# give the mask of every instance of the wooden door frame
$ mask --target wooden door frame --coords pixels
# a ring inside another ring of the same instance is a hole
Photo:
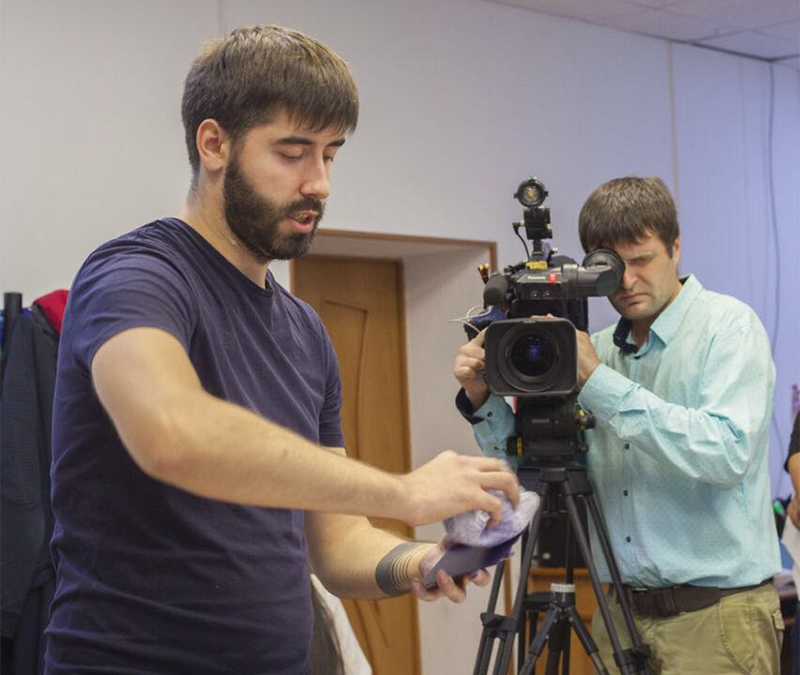
[[[391,242],[417,244],[421,246],[428,245],[437,249],[448,246],[460,249],[473,248],[477,250],[489,250],[491,271],[497,271],[497,242],[486,240],[473,240],[412,235],[403,235],[353,230],[332,229],[326,228],[319,230],[315,236],[315,242],[339,239],[352,239],[385,243]],[[402,261],[403,256],[392,255],[378,256],[353,256],[357,257],[373,257],[377,259],[388,259]],[[290,290],[294,287],[294,260],[290,260]],[[311,255],[329,255],[324,252],[316,253],[312,245]]]

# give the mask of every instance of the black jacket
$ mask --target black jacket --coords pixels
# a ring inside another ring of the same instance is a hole
[[[49,553],[49,545],[53,524],[50,503],[51,420],[58,344],[58,336],[39,309],[35,308],[18,316],[5,348],[7,360],[0,391],[0,607],[2,611],[0,630],[4,639],[4,673],[11,675],[32,675],[41,671],[42,639],[55,576]],[[13,660],[8,648],[13,643]]]

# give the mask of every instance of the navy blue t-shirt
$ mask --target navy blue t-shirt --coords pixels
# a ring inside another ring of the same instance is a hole
[[[289,294],[270,276],[266,290],[251,282],[187,224],[174,218],[154,222],[101,246],[87,259],[77,276],[71,292],[61,339],[54,406],[52,495],[55,524],[52,549],[57,571],[57,585],[47,635],[46,669],[49,674],[113,673],[272,674],[298,675],[307,671],[312,621],[303,512],[242,506],[197,496],[149,477],[133,462],[93,390],[90,368],[95,352],[111,337],[133,327],[155,327],[171,333],[184,347],[205,389],[214,396],[240,405],[323,446],[343,447],[340,419],[341,387],[336,356],[318,315],[307,305]]]

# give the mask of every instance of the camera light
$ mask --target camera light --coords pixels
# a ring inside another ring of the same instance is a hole
[[[531,178],[520,184],[514,196],[525,208],[535,208],[540,206],[547,197],[548,193],[543,183],[536,178]]]

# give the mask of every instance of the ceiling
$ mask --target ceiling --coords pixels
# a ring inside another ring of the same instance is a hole
[[[486,0],[490,2],[528,9],[541,13],[575,19],[624,31],[647,35],[784,64],[800,70],[800,0]]]

